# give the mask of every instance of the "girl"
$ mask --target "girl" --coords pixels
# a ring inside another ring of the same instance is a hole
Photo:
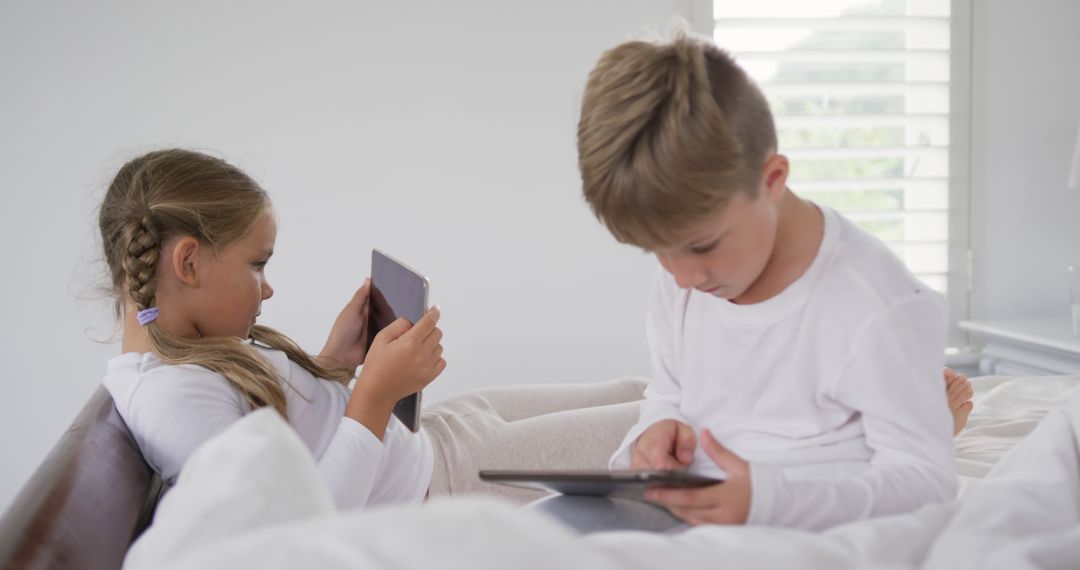
[[[148,463],[168,482],[173,482],[185,460],[198,446],[256,407],[271,406],[287,418],[318,461],[319,468],[340,509],[382,502],[422,500],[428,488],[433,464],[432,448],[426,436],[409,432],[391,413],[396,401],[427,386],[444,370],[437,306],[413,326],[402,318],[377,334],[368,352],[366,321],[370,284],[366,281],[339,315],[319,356],[312,358],[285,335],[256,323],[262,303],[274,294],[263,272],[275,246],[276,224],[268,195],[248,176],[225,161],[195,152],[174,149],[148,153],[125,164],[111,183],[101,207],[99,224],[119,317],[123,319],[122,354],[110,360],[104,382]],[[358,365],[365,364],[351,393],[348,386]]]

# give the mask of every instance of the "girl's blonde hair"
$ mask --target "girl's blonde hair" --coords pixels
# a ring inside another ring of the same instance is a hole
[[[223,160],[200,153],[181,149],[167,149],[148,153],[129,162],[121,168],[110,185],[100,209],[99,222],[105,256],[117,305],[117,316],[122,318],[126,298],[130,298],[138,311],[155,306],[156,272],[162,245],[172,236],[192,236],[215,253],[245,235],[270,206],[268,195],[249,176]],[[152,351],[163,361],[170,364],[195,364],[219,373],[247,398],[253,407],[271,406],[283,415],[287,415],[285,395],[280,374],[246,339],[223,337],[184,338],[164,332],[154,321],[146,325]],[[286,353],[288,358],[316,376],[347,384],[352,380],[354,369],[321,367],[292,340],[271,328],[257,325],[251,328],[250,339]]]

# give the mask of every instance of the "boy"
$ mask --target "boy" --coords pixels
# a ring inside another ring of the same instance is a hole
[[[956,492],[950,411],[941,383],[947,321],[945,300],[918,281],[886,246],[832,210],[801,199],[787,189],[788,159],[777,152],[776,132],[768,104],[758,88],[728,55],[709,43],[680,35],[668,43],[626,42],[604,53],[588,79],[578,131],[579,162],[586,201],[617,239],[654,253],[662,265],[648,307],[647,329],[654,371],[639,418],[610,462],[613,468],[688,469],[708,475],[726,474],[726,483],[696,490],[656,489],[645,496],[687,523],[743,523],[817,529],[867,517],[911,511],[923,505],[952,499]]]

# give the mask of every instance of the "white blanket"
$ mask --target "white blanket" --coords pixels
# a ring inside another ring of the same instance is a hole
[[[982,480],[973,482],[957,503],[927,507],[915,513],[849,524],[819,534],[790,530],[748,527],[699,527],[675,536],[627,532],[578,537],[537,513],[483,498],[445,499],[425,505],[336,513],[307,450],[279,416],[269,410],[257,411],[202,447],[183,469],[176,487],[162,500],[154,524],[130,550],[125,568],[467,568],[471,569],[538,568],[825,568],[1080,568],[1080,392],[1073,392],[1064,404],[1053,411]],[[967,433],[957,440],[958,461],[967,476],[978,477],[1077,383],[1080,378],[979,379],[975,412]]]

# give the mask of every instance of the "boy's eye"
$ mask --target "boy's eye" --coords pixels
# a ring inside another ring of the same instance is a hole
[[[718,241],[707,245],[701,246],[694,246],[689,249],[690,253],[697,255],[701,255],[706,254],[710,252],[715,249],[718,244]]]
[[[255,262],[253,265],[256,269],[260,271],[264,269],[268,262],[264,261],[260,261],[262,262]]]

